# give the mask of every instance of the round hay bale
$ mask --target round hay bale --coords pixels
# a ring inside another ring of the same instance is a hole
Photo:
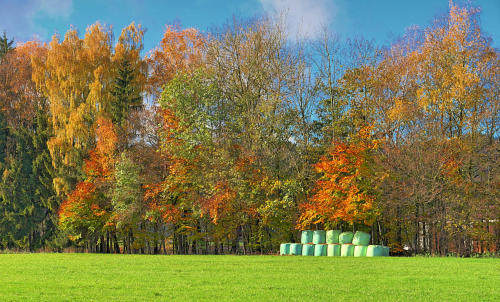
[[[345,257],[348,256],[354,256],[354,250],[355,246],[351,244],[342,244],[341,249],[341,256]]]
[[[286,243],[282,243],[281,245],[280,243],[280,255],[286,255],[286,247],[285,249]]]
[[[326,243],[329,244],[338,244],[339,242],[339,236],[341,232],[340,230],[329,230],[327,231],[326,232]]]
[[[290,253],[290,247],[291,243],[283,243],[281,244],[280,245],[280,255],[289,255]]]
[[[384,256],[385,254],[385,250],[383,246],[379,245],[369,245],[366,252],[366,256],[369,257],[373,257]]]
[[[341,256],[341,245],[339,244],[328,244],[327,251],[327,256]]]
[[[344,232],[339,235],[339,243],[342,244],[351,244],[354,234],[351,232]]]
[[[301,243],[304,244],[311,243],[313,240],[313,231],[309,230],[303,230],[301,234]]]
[[[325,244],[315,244],[314,252],[314,256],[326,256],[327,254],[327,245]]]
[[[304,244],[302,247],[302,256],[314,256],[314,247],[316,247],[312,244]]]
[[[326,232],[323,230],[317,230],[313,232],[313,243],[316,244],[325,244],[326,240]]]
[[[364,245],[356,245],[354,249],[354,257],[362,257],[366,256],[366,254],[368,246]]]
[[[302,253],[302,244],[297,243],[293,243],[291,244],[290,245],[290,250],[289,254],[292,255],[301,255]]]
[[[357,231],[354,235],[352,241],[353,244],[356,245],[366,246],[369,245],[371,235],[365,232],[359,231]]]

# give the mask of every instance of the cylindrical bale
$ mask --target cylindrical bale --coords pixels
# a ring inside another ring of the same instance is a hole
[[[315,244],[314,252],[314,256],[326,256],[327,254],[327,245],[325,244]]]
[[[365,232],[359,231],[357,231],[354,235],[352,240],[352,244],[357,245],[365,246],[369,245],[371,235]]]
[[[384,250],[384,256],[389,256],[390,250],[390,248],[386,246],[383,246]]]
[[[341,256],[345,257],[346,256],[354,256],[354,250],[355,246],[351,244],[342,244],[341,249]]]
[[[325,244],[326,240],[326,232],[323,230],[315,230],[313,233],[313,243],[316,244]]]
[[[369,245],[367,249],[366,254],[367,257],[371,257],[384,256],[385,252],[384,247],[380,245]]]
[[[327,256],[341,256],[341,245],[339,244],[328,244],[327,252]]]
[[[284,251],[283,255],[289,255],[290,253],[290,247],[291,243],[285,243],[281,245],[285,245],[284,246]],[[280,252],[281,250],[281,246],[280,247]]]
[[[327,231],[326,232],[326,243],[329,244],[338,244],[339,242],[339,236],[341,232],[340,230],[329,230]]]
[[[281,245],[280,243],[280,255],[287,255],[286,250],[286,243],[282,243]]]
[[[292,255],[301,255],[302,253],[302,244],[295,243],[291,243],[293,244],[290,244],[290,250],[289,254]]]
[[[301,243],[304,244],[311,243],[313,240],[313,231],[309,230],[303,230],[301,234]]]
[[[356,245],[354,249],[354,257],[361,257],[366,256],[366,254],[368,246],[364,245]]]
[[[348,244],[352,243],[352,241],[354,234],[351,232],[344,232],[339,235],[339,243],[342,244]]]
[[[312,244],[304,244],[302,247],[302,256],[314,256],[314,247],[316,247]]]

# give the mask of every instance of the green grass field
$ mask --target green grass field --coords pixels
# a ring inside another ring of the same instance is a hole
[[[0,301],[201,301],[408,301],[500,301],[500,259],[414,258],[356,258],[249,256],[163,256],[79,254],[1,254],[0,259]]]

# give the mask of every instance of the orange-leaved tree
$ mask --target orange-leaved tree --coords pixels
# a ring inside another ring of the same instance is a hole
[[[108,108],[112,97],[110,89],[113,78],[113,71],[111,67],[112,39],[112,30],[97,23],[87,28],[84,39],[78,37],[78,32],[74,29],[69,30],[62,41],[55,34],[48,47],[46,59],[42,60],[38,57],[33,57],[33,80],[49,101],[50,120],[54,133],[48,143],[53,165],[57,173],[54,184],[57,194],[63,198],[67,197],[81,177],[81,168],[83,161],[89,150],[93,147],[95,138],[93,132],[88,130],[94,125],[96,114],[104,108]]]
[[[189,28],[181,30],[178,25],[167,25],[162,39],[160,43],[159,47],[155,48],[146,59],[150,68],[149,85],[149,89],[152,94],[159,95],[164,85],[174,78],[177,73],[192,70],[200,65],[202,61],[202,50],[205,43],[205,37],[194,28]]]
[[[332,225],[340,222],[357,223],[372,225],[376,216],[376,211],[374,207],[375,195],[374,186],[376,177],[369,158],[377,147],[378,142],[370,137],[371,127],[363,127],[346,142],[334,141],[327,155],[314,165],[321,177],[316,183],[315,192],[310,200],[300,205],[301,214],[297,228],[302,229],[318,224]]]
[[[115,152],[118,139],[111,120],[100,116],[97,121],[97,127],[95,131],[97,138],[97,144],[95,148],[89,152],[89,156],[84,165],[85,180],[77,184],[75,190],[70,193],[68,197],[61,205],[59,212],[59,224],[60,228],[68,233],[70,239],[76,241],[82,239],[87,241],[91,247],[99,241],[101,244],[101,251],[104,251],[102,247],[103,240],[98,241],[103,235],[105,231],[114,231],[114,225],[111,220],[112,210],[110,200],[107,196],[109,192],[112,182],[115,158]]]

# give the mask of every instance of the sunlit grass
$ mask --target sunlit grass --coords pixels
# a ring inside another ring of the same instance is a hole
[[[142,301],[146,300],[165,301],[237,301],[408,301],[412,300],[431,301],[500,301],[500,259],[416,258],[356,258],[252,256],[163,256],[79,254],[0,254],[0,301]]]

